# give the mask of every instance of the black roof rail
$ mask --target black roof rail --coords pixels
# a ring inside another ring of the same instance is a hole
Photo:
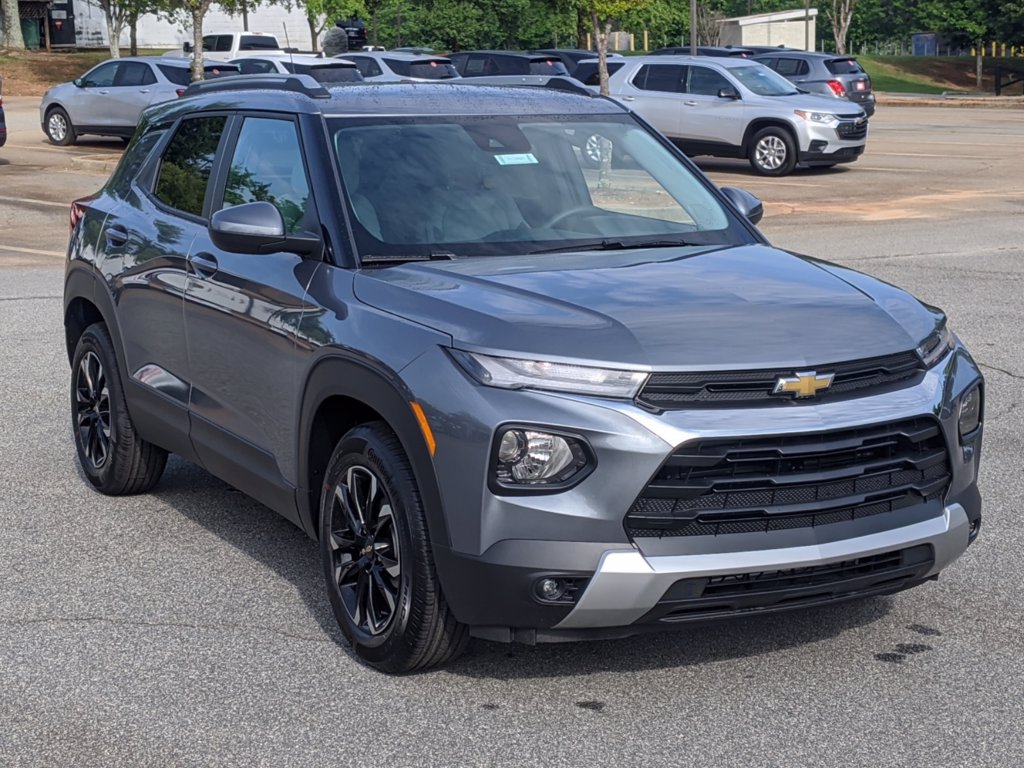
[[[183,95],[187,96],[234,91],[261,90],[278,90],[301,94],[313,99],[330,99],[332,94],[310,75],[242,75],[222,77],[190,84]]]

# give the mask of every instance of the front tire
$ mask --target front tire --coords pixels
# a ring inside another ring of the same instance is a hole
[[[756,172],[765,176],[784,176],[793,170],[797,162],[797,155],[795,143],[787,130],[779,127],[767,127],[757,132],[752,139],[749,152],[749,162]]]
[[[331,607],[342,632],[360,658],[378,670],[400,674],[423,670],[446,663],[462,652],[468,640],[468,628],[455,620],[442,594],[435,569],[421,498],[408,460],[395,434],[381,421],[353,428],[339,441],[328,464],[320,504],[320,542],[322,565]]]
[[[77,133],[66,111],[60,107],[54,107],[46,113],[45,131],[50,142],[56,145],[65,146],[74,144],[77,140]]]
[[[159,481],[167,461],[167,452],[139,437],[127,408],[112,342],[109,333],[104,325],[98,323],[88,327],[79,340],[72,360],[71,407],[75,444],[82,469],[90,483],[99,491],[108,495],[129,495],[147,492]]]

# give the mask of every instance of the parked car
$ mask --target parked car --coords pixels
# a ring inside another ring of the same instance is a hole
[[[875,99],[871,79],[854,57],[823,53],[811,53],[800,51],[785,51],[755,56],[754,60],[764,64],[795,84],[802,90],[829,97],[847,99],[862,108],[870,118],[875,112]]]
[[[450,59],[445,57],[395,51],[385,52],[362,52],[343,55],[347,60],[352,61],[362,75],[364,79],[375,82],[400,81],[422,81],[456,79],[460,77]]]
[[[3,106],[3,82],[1,77],[0,79],[0,148],[5,145],[7,138],[7,131]]]
[[[798,164],[823,167],[854,161],[864,152],[868,131],[867,117],[859,107],[823,97],[800,93],[791,83],[760,63],[742,58],[678,57],[633,57],[610,78],[610,93],[625,102],[689,154],[748,158],[754,170],[763,175],[780,176],[789,173]]]
[[[461,652],[469,636],[526,643],[608,637],[683,627],[694,621],[828,604],[923,585],[953,563],[979,534],[982,517],[977,481],[983,430],[983,376],[941,311],[880,280],[822,261],[773,249],[754,225],[762,205],[748,192],[718,189],[667,140],[614,101],[550,90],[445,84],[356,84],[329,92],[305,76],[248,76],[197,84],[184,98],[150,110],[116,172],[98,194],[72,204],[64,306],[73,440],[86,482],[110,496],[146,492],[158,483],[169,452],[178,453],[286,516],[317,540],[331,609],[359,657],[383,671],[408,672],[444,663]],[[628,171],[603,174],[580,167],[576,134],[603,134],[637,160]]]
[[[313,55],[291,54],[272,54],[263,56],[249,56],[231,60],[238,67],[242,75],[262,74],[309,74],[315,80],[324,84],[355,82],[364,80],[355,64],[349,60],[338,58],[325,58]]]
[[[361,49],[367,45],[368,41],[366,26],[365,22],[357,18],[348,18],[336,21],[336,26],[345,30],[348,41],[348,49],[352,51],[356,51]]]
[[[573,77],[586,85],[593,86],[599,86],[600,82],[599,63],[598,59],[587,59],[579,62],[575,67],[573,71]],[[625,57],[620,58],[609,59],[606,63],[609,75],[613,74],[625,64]]]
[[[449,58],[462,77],[469,77],[499,75],[568,75],[567,69],[559,58],[548,55],[506,51],[469,51],[450,54]]]
[[[558,59],[562,62],[570,76],[576,77],[576,68],[582,62],[597,62],[597,52],[581,49],[559,49],[539,49],[527,51],[527,53],[553,57]],[[609,52],[607,56],[610,62],[624,58],[621,53]]]
[[[722,57],[731,57],[748,58],[754,55],[754,50],[746,47],[720,46],[697,46],[697,55],[703,56]],[[649,55],[691,55],[691,46],[672,46],[652,50]]]
[[[73,145],[80,135],[89,134],[130,138],[133,134],[143,110],[152,105],[174,99],[183,94],[190,81],[191,61],[174,58],[152,57],[124,57],[103,62],[72,82],[56,85],[45,92],[40,107],[41,127],[52,144]],[[213,61],[204,64],[205,77],[209,79],[239,74],[239,66],[227,62]]]

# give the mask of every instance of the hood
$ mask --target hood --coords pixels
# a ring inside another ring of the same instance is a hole
[[[450,335],[456,347],[509,356],[572,359],[583,363],[633,366],[664,370],[718,370],[819,365],[913,350],[935,327],[942,314],[925,306],[903,291],[861,274],[761,245],[724,248],[686,248],[607,253],[566,254],[525,257],[485,257],[449,262],[421,263],[360,271],[355,278],[355,293],[364,303]]]

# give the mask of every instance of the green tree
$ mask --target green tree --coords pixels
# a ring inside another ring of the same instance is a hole
[[[600,94],[609,95],[607,59],[608,43],[614,21],[627,12],[639,10],[647,6],[650,0],[578,0],[581,8],[583,8],[590,18],[599,61]],[[610,152],[604,154],[610,156]]]
[[[1004,3],[997,0],[925,0],[920,5],[920,18],[926,26],[941,33],[947,41],[968,42],[976,47],[976,85],[979,90],[982,86],[983,53],[982,48],[983,42],[998,30],[1001,23],[1000,18]]]
[[[362,0],[295,0],[295,7],[304,11],[309,28],[313,52],[318,51],[318,39],[325,29],[334,25],[338,19],[347,18],[364,14],[366,10],[366,3]]]

